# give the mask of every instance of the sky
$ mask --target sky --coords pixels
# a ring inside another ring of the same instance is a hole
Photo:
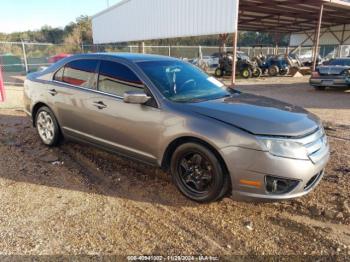
[[[93,15],[106,8],[108,1],[110,6],[120,1],[121,0],[0,0],[0,32],[7,33],[40,29],[42,26],[47,25],[54,27],[60,27],[62,28],[71,22],[81,15]]]

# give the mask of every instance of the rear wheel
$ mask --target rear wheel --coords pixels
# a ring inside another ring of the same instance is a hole
[[[279,70],[279,74],[282,76],[284,76],[288,75],[289,71],[289,70],[288,66],[287,68],[284,68]]]
[[[222,197],[226,193],[229,186],[229,180],[216,156],[208,148],[196,143],[187,143],[178,147],[172,155],[171,164],[171,172],[173,180],[180,192],[190,199],[199,202],[209,202],[214,201]]]
[[[270,66],[268,70],[268,73],[269,75],[274,77],[278,75],[279,71],[279,68],[275,65],[271,66]]]
[[[59,141],[60,133],[59,127],[56,119],[54,115],[51,110],[47,107],[46,108],[45,106],[40,108],[37,112],[35,119],[35,123],[39,136],[44,144],[50,147],[56,146],[57,145]]]

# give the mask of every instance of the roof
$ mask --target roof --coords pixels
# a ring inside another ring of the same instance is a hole
[[[152,40],[159,39],[208,35],[214,35],[237,31],[237,26],[238,6],[239,0],[220,0],[218,5],[218,0],[125,0],[91,17],[92,21],[93,39],[95,44],[123,42]]]
[[[131,53],[97,53],[97,55],[106,56],[111,56],[117,58],[124,59],[135,62],[146,61],[162,61],[162,60],[166,61],[173,60],[177,60],[176,58],[165,56],[151,54]]]
[[[105,58],[108,57],[116,58],[126,60],[133,62],[156,61],[161,61],[178,60],[177,58],[165,56],[151,54],[131,53],[116,53],[110,52],[112,53],[95,53],[79,54],[68,57],[68,59],[73,60],[84,58],[88,58],[91,57],[91,59]],[[69,61],[66,58],[65,61]]]
[[[321,5],[324,4],[324,9],[322,27],[329,27],[349,23],[350,4],[348,1],[334,0],[259,0],[240,0],[239,23],[239,30],[242,31],[278,32],[299,32],[307,30],[315,30],[318,22],[319,14]]]

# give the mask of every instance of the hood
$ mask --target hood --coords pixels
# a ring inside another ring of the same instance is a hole
[[[322,66],[318,67],[318,70],[321,75],[340,75],[346,70],[350,69],[350,67],[348,66],[338,66],[330,65],[328,66]]]
[[[319,121],[317,117],[303,109],[277,100],[255,95],[240,93],[228,98],[196,103],[187,104],[189,110],[193,111],[199,114],[239,128],[256,135],[284,136],[295,137],[306,135],[316,130],[319,126]]]

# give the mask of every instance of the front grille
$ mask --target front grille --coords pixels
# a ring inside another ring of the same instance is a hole
[[[326,155],[327,151],[327,145],[328,143],[327,138],[324,131],[322,127],[315,132],[305,137],[297,139],[294,139],[294,141],[298,142],[304,145],[307,151],[307,153],[310,159],[313,163],[315,163],[319,161]]]
[[[310,179],[305,186],[304,189],[306,191],[313,187],[317,182],[322,175],[323,173],[323,171],[321,171]]]

